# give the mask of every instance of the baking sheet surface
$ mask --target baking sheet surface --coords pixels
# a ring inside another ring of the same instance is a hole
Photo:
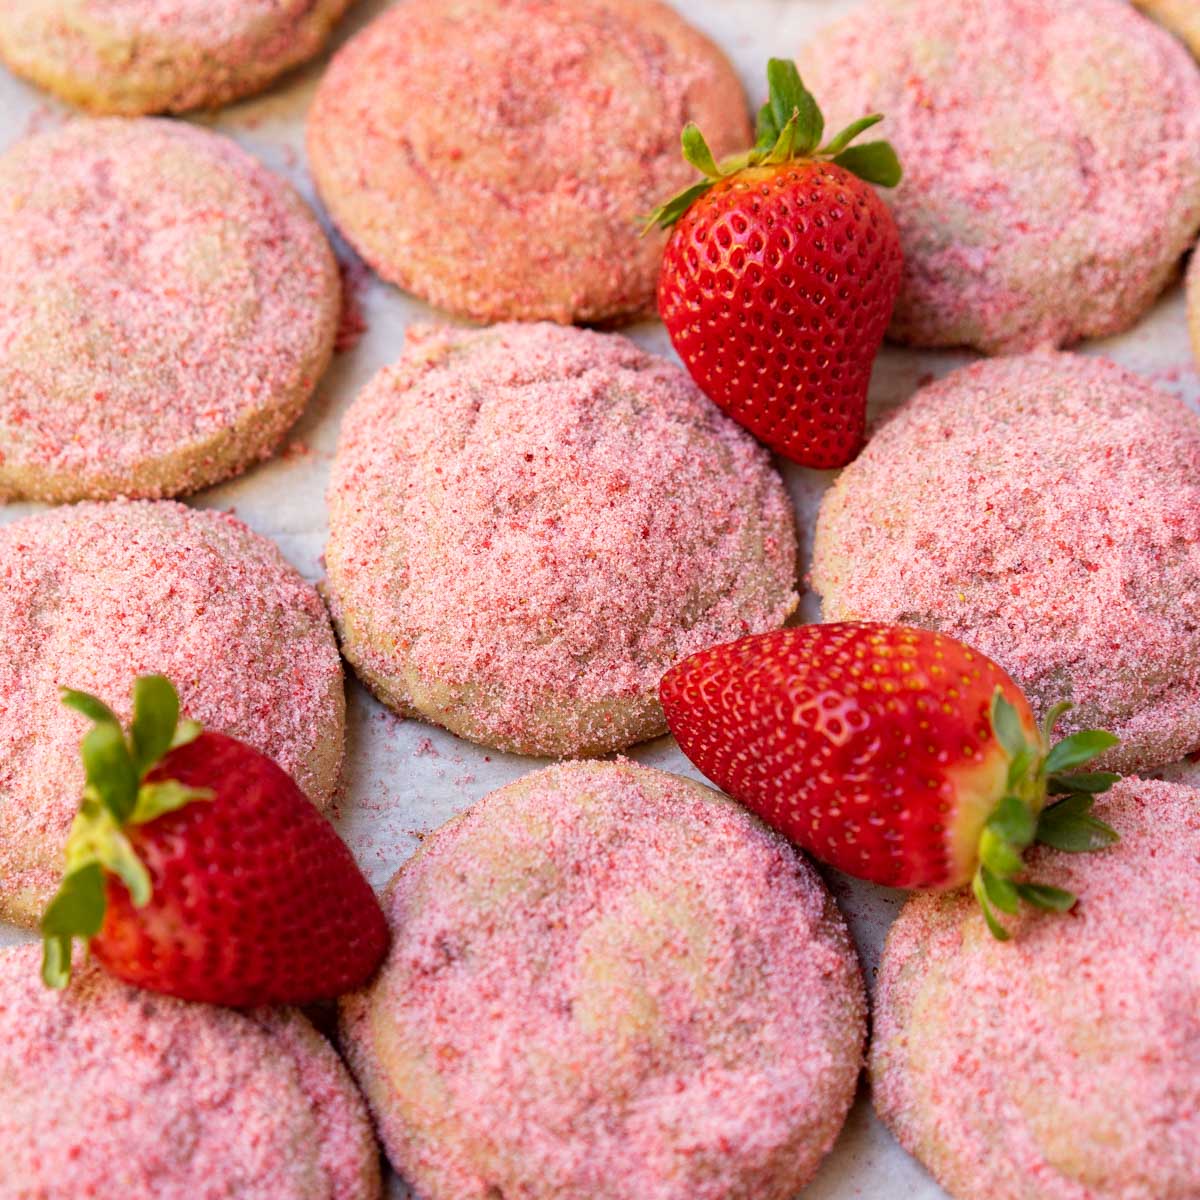
[[[417,845],[417,834],[436,827],[491,790],[544,763],[484,750],[424,724],[393,717],[347,675],[348,721],[344,790],[337,807],[337,823],[373,883],[381,887]],[[252,527],[273,540],[308,579],[319,580],[326,529],[324,494],[341,415],[372,373],[399,357],[408,323],[447,318],[369,275],[335,236],[336,252],[348,265],[368,329],[356,347],[338,357],[280,456],[238,480],[200,493],[191,504],[233,510]],[[674,0],[677,8],[721,44],[738,67],[753,102],[761,102],[767,57],[793,55],[824,23],[856,7],[856,0]],[[834,1151],[804,1195],[805,1200],[938,1200],[946,1195],[894,1142],[871,1113],[864,1088]],[[293,183],[315,204],[302,149],[304,117],[326,57],[259,97],[197,120],[232,137]],[[1137,329],[1116,339],[1085,346],[1082,352],[1108,355],[1200,408],[1200,383],[1188,344],[1182,290],[1176,284]],[[875,367],[871,399],[875,416],[910,395],[918,385],[961,365],[969,355],[885,349]],[[831,873],[828,879],[850,920],[871,985],[880,944],[902,897]],[[0,70],[0,147],[65,118],[67,110]],[[796,504],[806,562],[817,501],[833,475],[785,466],[784,475]],[[655,767],[696,775],[669,737],[630,750],[630,756]],[[383,0],[361,0],[339,32],[336,45],[389,5]],[[652,351],[672,354],[664,328],[648,322],[625,331]],[[0,524],[36,510],[37,505],[0,505]],[[0,945],[29,936],[0,924]],[[1180,765],[1164,774],[1200,779],[1200,769]],[[802,603],[806,619],[819,619],[818,605],[810,594]],[[392,1179],[392,1196],[409,1196],[400,1181]]]

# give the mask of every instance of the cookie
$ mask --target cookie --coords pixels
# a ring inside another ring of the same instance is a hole
[[[92,112],[132,116],[218,106],[264,89],[280,75],[317,54],[351,0],[7,0],[0,8],[0,56],[15,73]]]
[[[339,229],[383,278],[450,312],[488,322],[509,319],[602,322],[639,315],[652,309],[665,233],[638,235],[653,207],[696,178],[679,154],[679,132],[689,119],[702,125],[717,156],[742,150],[752,141],[744,94],[732,66],[712,43],[659,0],[410,0],[387,11],[339,52],[325,76],[309,113],[308,153],[319,192]]]
[[[171,502],[99,503],[56,509],[0,527],[0,781],[0,918],[24,924],[35,923],[62,873],[62,851],[84,782],[78,745],[89,723],[58,700],[61,686],[97,694],[125,721],[130,715],[132,683],[137,675],[160,671],[177,686],[186,715],[247,742],[277,761],[321,808],[327,805],[338,782],[343,743],[344,703],[340,660],[321,600],[270,543],[227,514],[192,510]]]
[[[1100,800],[1096,812],[1118,830],[1123,841],[1104,853],[1071,855],[1039,849],[1030,856],[1031,878],[1076,892],[1080,901],[1069,917],[1025,908],[1007,944],[992,938],[969,891],[911,898],[891,929],[882,959],[874,1015],[871,1072],[876,1109],[902,1144],[926,1165],[955,1200],[1188,1200],[1200,1194],[1200,879],[1200,792],[1183,786],[1129,779]]]
[[[700,647],[780,626],[797,605],[795,528],[790,501],[765,452],[703,396],[679,367],[648,354],[623,337],[545,324],[513,325],[483,330],[411,328],[406,355],[368,384],[344,419],[331,482],[327,593],[345,656],[380,699],[403,715],[424,717],[474,742],[518,753],[550,755],[599,754],[666,732],[656,687],[666,668]]]
[[[814,42],[800,58],[806,81],[825,109],[832,129],[866,111],[887,114],[882,128],[899,153],[906,174],[899,188],[885,195],[899,226],[907,267],[890,334],[899,341],[924,346],[972,346],[991,353],[1011,353],[1113,334],[1134,324],[1170,280],[1200,226],[1200,72],[1178,41],[1118,0],[872,0]]]
[[[937,629],[981,650],[1009,671],[1041,714],[1061,699],[1075,704],[1058,728],[1106,727],[1123,741],[1105,760],[1119,771],[1169,764],[1200,746],[1200,417],[1113,363],[1066,354],[1047,354],[990,361],[965,368],[920,391],[885,422],[824,498],[817,520],[811,578],[826,620],[871,619]]]
[[[390,1159],[424,1200],[486,1200],[491,1197],[689,1200],[793,1200],[837,1136],[854,1094],[864,1033],[865,1005],[860,972],[843,920],[814,870],[785,842],[727,798],[689,780],[626,762],[568,764],[538,772],[502,788],[432,835],[392,882],[383,901],[396,937],[389,957],[372,987],[342,1001],[342,1044],[368,1099]]]
[[[236,1196],[241,1200],[376,1200],[381,1195],[378,1153],[362,1099],[330,1045],[294,1009],[235,1010],[185,1002],[128,987],[92,964],[81,964],[66,992],[51,991],[39,979],[39,946],[23,945],[0,949],[0,1144],[5,1196],[57,1200],[195,1200],[199,1197]]]
[[[129,120],[80,121],[22,141],[0,158],[0,402],[0,494],[51,501],[180,495],[217,482],[270,455],[299,415],[331,357],[339,311],[340,291],[335,260],[318,222],[296,193],[226,138],[190,125],[146,118]]]

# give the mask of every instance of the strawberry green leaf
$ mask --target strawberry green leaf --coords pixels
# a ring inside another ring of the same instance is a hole
[[[1033,748],[1026,745],[1013,756],[1010,760],[1006,778],[1006,788],[1016,788],[1029,772],[1036,760],[1037,756]]]
[[[129,824],[143,824],[180,809],[195,801],[211,800],[215,794],[211,789],[187,787],[176,780],[166,780],[158,782],[143,784],[139,790],[135,807],[129,818]]]
[[[163,675],[140,676],[135,682],[133,692],[133,716],[131,735],[135,769],[141,777],[171,748],[179,717],[179,700],[175,688]]]
[[[103,871],[99,863],[92,862],[65,876],[42,918],[41,929],[44,934],[89,937],[99,932],[102,925],[106,906],[106,898]]]
[[[71,973],[70,966],[72,939],[64,936],[43,936],[43,956],[41,972],[43,981],[46,986],[56,990],[62,990],[68,985]]]
[[[199,722],[186,718],[178,723],[170,745],[171,750],[188,744],[196,739],[203,731],[203,727]]]
[[[1085,764],[1107,750],[1119,744],[1119,739],[1113,734],[1099,730],[1085,730],[1076,733],[1057,743],[1051,749],[1045,760],[1044,770],[1047,775],[1060,773]]]
[[[1016,886],[1009,880],[997,875],[984,866],[980,872],[985,892],[991,904],[1001,911],[1010,914],[1015,914],[1019,907],[1019,897]]]
[[[824,131],[824,120],[817,102],[804,86],[795,64],[792,60],[773,58],[768,61],[767,71],[771,112],[774,121],[781,134],[790,119],[796,116],[797,128],[795,140],[796,155],[808,155],[819,145]]]
[[[768,150],[775,144],[781,132],[780,127],[775,121],[770,101],[767,101],[758,111],[756,123],[756,138],[755,145],[758,150]]]
[[[83,738],[81,748],[88,786],[99,798],[119,825],[125,820],[134,807],[139,780],[120,726],[104,723],[94,726]]]
[[[994,874],[1006,878],[1016,873],[1021,869],[1022,861],[1019,850],[986,825],[979,840],[979,854],[981,862]]]
[[[686,161],[706,176],[713,179],[719,178],[721,173],[704,136],[696,123],[690,121],[682,131],[681,140],[683,155]]]
[[[1096,772],[1086,773],[1082,772],[1068,775],[1053,775],[1048,778],[1048,789],[1051,794],[1068,794],[1078,792],[1094,794],[1101,794],[1107,791],[1120,780],[1121,776],[1110,772]]]
[[[692,185],[655,209],[646,220],[642,232],[643,236],[656,226],[665,229],[675,224],[699,197],[705,194],[712,186],[711,180],[705,179]]]
[[[793,114],[781,131],[778,138],[768,154],[762,161],[766,165],[772,165],[784,163],[796,156],[800,136],[797,117]]]
[[[1048,911],[1065,912],[1073,908],[1077,901],[1077,897],[1069,891],[1048,885],[1029,883],[1019,883],[1014,886],[1021,899],[1034,906]]]
[[[876,141],[851,146],[834,157],[833,162],[869,183],[888,188],[895,187],[902,179],[902,170],[897,156],[892,146],[887,141]]]
[[[121,833],[115,833],[104,844],[101,860],[103,866],[123,882],[135,907],[143,907],[152,896],[152,883],[148,872],[125,835]]]
[[[103,871],[98,863],[92,862],[66,875],[44,914],[41,923],[44,944],[42,975],[47,986],[61,989],[70,981],[71,940],[76,936],[89,938],[98,933],[103,923],[107,903]]]
[[[1044,739],[1047,745],[1051,744],[1053,740],[1052,735],[1054,730],[1062,716],[1074,707],[1070,701],[1061,701],[1053,705],[1046,714],[1042,724]]]
[[[987,827],[993,830],[998,838],[1017,847],[1023,848],[1032,842],[1036,832],[1037,823],[1036,818],[1029,804],[1016,795],[1009,794],[1004,796],[987,822]]]
[[[987,892],[981,867],[974,875],[972,883],[972,889],[982,911],[988,927],[993,937],[1000,941],[1007,941],[1010,937],[1009,933],[999,922],[995,916]]]
[[[1016,710],[998,686],[993,694],[991,706],[991,720],[993,731],[1001,745],[1012,758],[1029,749],[1028,743],[1022,723]]]
[[[830,157],[834,157],[839,154],[860,134],[883,120],[882,114],[872,114],[858,119],[850,124],[831,139],[820,149],[820,153]]]
[[[110,708],[97,698],[84,692],[66,688],[60,688],[60,699],[63,704],[79,712],[95,723],[104,723],[119,725],[119,721]]]
[[[1100,850],[1119,842],[1119,835],[1106,823],[1090,815],[1093,798],[1087,795],[1077,794],[1044,810],[1039,820],[1036,841],[1065,852],[1080,853]]]

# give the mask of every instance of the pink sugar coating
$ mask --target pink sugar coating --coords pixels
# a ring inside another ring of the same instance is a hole
[[[327,804],[336,782],[341,750],[343,711],[341,668],[328,619],[319,597],[270,543],[227,514],[190,509],[172,502],[116,502],[55,509],[0,527],[0,737],[0,907],[22,886],[48,891],[62,866],[58,857],[83,786],[78,746],[88,722],[58,701],[61,685],[91,691],[127,719],[133,678],[140,673],[164,672],[178,688],[186,714],[262,749],[297,779],[317,804]]]
[[[871,0],[813,42],[801,59],[806,81],[823,104],[832,129],[869,111],[886,114],[878,133],[894,143],[906,172],[900,188],[884,194],[898,221],[906,258],[906,278],[892,331],[903,340],[936,345],[964,343],[1006,353],[1116,332],[1133,323],[1162,287],[1200,224],[1200,73],[1177,40],[1118,0]]]
[[[374,1144],[363,1103],[332,1049],[299,1014],[285,1010],[245,1012],[181,1002],[126,987],[93,966],[81,966],[66,994],[49,991],[39,980],[39,948],[30,945],[0,949],[0,1191],[11,1200],[225,1200],[372,1200],[380,1194]]]
[[[745,100],[735,73],[720,51],[667,4],[644,0],[410,0],[383,13],[336,55],[314,99],[308,126],[309,154],[318,188],[337,225],[380,275],[447,309],[481,320],[534,319],[605,321],[651,309],[665,233],[638,234],[647,212],[692,181],[695,173],[679,156],[679,130],[691,119],[702,125],[718,157],[742,150],[751,138]]]
[[[650,355],[622,337],[554,326],[511,324],[476,333],[449,329],[410,329],[406,358],[377,375],[345,417],[331,484],[330,601],[335,618],[371,630],[346,651],[372,674],[396,676],[410,663],[423,678],[505,692],[505,711],[488,716],[498,736],[519,737],[545,704],[652,695],[666,667],[703,646],[781,625],[795,605],[795,532],[789,499],[765,452],[703,397],[679,367]]]
[[[78,121],[18,143],[0,162],[0,408],[0,459],[15,467],[84,475],[122,476],[154,460],[227,433],[248,446],[240,457],[266,454],[295,418],[329,357],[338,307],[335,265],[318,223],[291,189],[228,139],[178,121],[109,119]],[[189,491],[197,482],[186,478],[147,493]]]
[[[1118,830],[1123,841],[1104,853],[1069,855],[1040,849],[1029,856],[1030,877],[1076,892],[1080,903],[1070,915],[1026,914],[1009,944],[991,939],[969,893],[911,899],[891,929],[880,969],[872,1059],[876,1106],[908,1149],[934,1155],[929,1164],[945,1187],[964,1200],[1193,1200],[1200,1190],[1200,791],[1176,785],[1127,779],[1100,801],[1095,812]],[[933,1007],[914,1011],[931,976],[942,983]],[[1080,1182],[1078,1165],[1091,1179]]]
[[[83,7],[92,26],[105,29],[111,37],[132,41],[151,36],[185,40],[211,50],[237,51],[243,44],[239,37],[262,25],[276,26],[285,31],[305,17],[314,6],[313,0],[84,0]],[[248,41],[244,49],[262,51],[259,41]],[[233,65],[238,60],[222,55],[223,65]],[[80,7],[60,0],[63,9]]]
[[[811,577],[826,619],[876,619],[938,628],[994,657],[1015,678],[1042,712],[1062,698],[1077,704],[1060,727],[1069,731],[1088,723],[1110,728],[1126,743],[1114,756],[1127,768],[1173,762],[1200,744],[1200,420],[1177,399],[1163,394],[1115,364],[1062,353],[994,360],[960,370],[919,392],[882,426],[822,502]]]
[[[841,917],[816,873],[782,840],[725,797],[674,776],[622,761],[554,766],[499,790],[429,837],[391,885],[383,901],[397,939],[374,987],[343,1002],[343,1043],[372,1104],[390,1158],[427,1200],[482,1200],[490,1196],[588,1197],[592,1200],[791,1200],[835,1139],[855,1089],[865,1011],[859,969]],[[423,1059],[437,1084],[425,1089],[413,1070],[398,1091],[386,1072],[398,1056]]]

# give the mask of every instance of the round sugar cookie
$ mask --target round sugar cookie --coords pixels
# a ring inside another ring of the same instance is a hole
[[[0,7],[0,57],[15,73],[92,112],[132,116],[218,106],[262,90],[284,72],[316,55],[351,0],[6,0]]]
[[[132,683],[139,674],[165,673],[178,689],[185,715],[255,746],[279,763],[321,808],[328,804],[338,782],[343,743],[344,701],[340,660],[321,599],[269,542],[226,513],[193,510],[171,502],[119,502],[55,509],[0,527],[0,772],[0,918],[32,925],[53,893],[62,871],[62,850],[84,785],[79,743],[89,723],[59,700],[61,686],[95,693],[125,721],[130,717]]]
[[[1191,1200],[1200,1194],[1200,879],[1200,791],[1178,785],[1127,778],[1097,804],[1096,813],[1118,830],[1123,841],[1103,853],[1074,855],[1040,849],[1029,856],[1030,877],[1075,892],[1080,902],[1068,916],[1024,909],[1007,944],[993,939],[970,892],[913,897],[892,926],[882,958],[874,1014],[871,1071],[876,1109],[901,1143],[927,1166],[950,1195],[961,1200]]]
[[[890,330],[896,340],[923,346],[972,346],[991,353],[1011,353],[1113,334],[1133,325],[1165,287],[1200,226],[1200,71],[1179,42],[1120,0],[870,0],[811,44],[800,59],[806,81],[825,109],[831,129],[868,111],[886,114],[881,130],[897,149],[906,174],[899,187],[885,195],[900,228],[906,275]]]
[[[817,874],[797,852],[732,801],[692,781],[623,761],[567,764],[536,772],[490,795],[429,837],[391,883],[383,901],[395,934],[391,954],[371,987],[342,1001],[342,1043],[373,1112],[390,1160],[424,1200],[485,1200],[502,1195],[532,1199],[793,1200],[834,1142],[854,1095],[865,1029],[865,1004],[860,970],[842,918]]]
[[[966,367],[919,391],[874,433],[861,457],[844,470],[822,502],[816,528],[811,578],[825,620],[872,619],[937,629],[974,646],[1005,667],[1041,714],[1061,699],[1075,704],[1059,728],[1105,727],[1122,739],[1105,761],[1119,771],[1169,764],[1200,747],[1200,419],[1186,407],[1113,363],[1064,353],[999,359]]]
[[[795,608],[796,537],[790,501],[765,452],[703,396],[679,367],[648,354],[623,337],[546,324],[512,324],[482,330],[411,328],[405,356],[369,383],[344,419],[330,489],[327,595],[345,655],[374,693],[401,714],[422,716],[472,741],[518,753],[565,756],[610,751],[666,732],[656,687],[667,667],[697,649],[782,625]]]
[[[341,299],[336,264],[319,223],[293,189],[226,138],[182,122],[110,119],[77,121],[18,143],[0,158],[0,483],[3,495],[53,501],[178,495],[215,483],[270,455],[301,412],[331,357]]]
[[[752,140],[745,97],[732,65],[711,42],[658,0],[408,0],[389,9],[340,51],[325,75],[309,115],[308,144],[312,170],[323,201],[346,238],[382,277],[453,313],[488,322],[512,319],[592,323],[631,317],[652,311],[665,232],[639,234],[653,208],[697,177],[679,154],[680,131],[690,119],[701,124],[717,157],[743,150]]]
[[[236,1010],[186,1002],[136,989],[109,976],[94,964],[80,964],[66,992],[48,990],[39,977],[40,947],[23,945],[0,949],[0,1156],[6,1197],[48,1200],[196,1200],[200,1197],[236,1197],[240,1200],[378,1200],[381,1194],[378,1151],[362,1099],[333,1049],[297,1010]]]

